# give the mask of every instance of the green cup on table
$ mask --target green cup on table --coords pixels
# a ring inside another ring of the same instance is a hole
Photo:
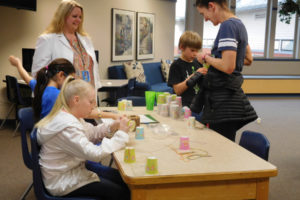
[[[146,105],[146,109],[149,110],[153,110],[155,100],[155,96],[156,92],[154,91],[145,91]]]

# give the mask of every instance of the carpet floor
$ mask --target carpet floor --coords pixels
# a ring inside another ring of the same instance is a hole
[[[269,200],[300,200],[300,153],[299,149],[300,143],[300,96],[255,96],[249,98],[256,111],[261,119],[261,123],[253,122],[247,125],[238,131],[236,141],[238,144],[242,131],[249,130],[260,132],[266,135],[271,144],[269,156],[269,161],[278,168],[278,176],[270,178]],[[32,176],[31,171],[26,168],[23,162],[21,150],[19,133],[13,137],[14,127],[8,124],[4,129],[0,131],[0,199],[9,200],[19,199],[32,180]],[[32,189],[26,199],[29,200],[36,200]]]

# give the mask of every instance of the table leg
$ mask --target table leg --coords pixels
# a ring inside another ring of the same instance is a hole
[[[256,196],[256,200],[268,200],[269,188],[269,178],[264,178],[266,179],[260,179],[257,181]]]

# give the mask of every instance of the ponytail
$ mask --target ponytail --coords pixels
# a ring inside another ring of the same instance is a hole
[[[33,108],[34,112],[34,116],[37,122],[39,120],[41,115],[42,109],[42,98],[45,90],[48,85],[50,80],[57,81],[56,78],[56,74],[61,71],[63,71],[66,77],[70,74],[75,73],[75,69],[71,62],[63,58],[58,58],[60,59],[56,59],[53,61],[47,66],[38,71],[36,81],[37,79],[37,82],[34,91]]]
[[[46,68],[42,68],[42,69],[38,71],[36,79],[37,82],[35,87],[34,90],[33,106],[34,114],[34,118],[35,118],[37,122],[40,118],[41,113],[42,109],[42,98],[44,91],[47,86],[49,82],[49,78],[46,74],[47,70]]]

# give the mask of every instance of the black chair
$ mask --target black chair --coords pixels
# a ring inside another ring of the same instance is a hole
[[[29,107],[25,108],[21,108],[18,112],[18,117],[20,121],[21,142],[22,150],[22,154],[24,163],[27,168],[31,170],[33,169],[33,164],[31,154],[31,152],[29,152],[27,140],[27,135],[28,131],[30,133],[32,130],[34,126],[34,116],[32,107]],[[25,199],[28,193],[31,189],[33,185],[33,184],[32,180],[30,184],[27,188],[21,197],[22,200]]]
[[[31,151],[33,167],[33,180],[34,190],[37,200],[96,200],[95,198],[85,197],[56,197],[49,194],[45,188],[43,183],[40,166],[39,163],[39,158],[40,148],[37,142],[37,130],[38,129],[34,128],[30,135],[31,143]]]
[[[18,111],[20,107],[27,107],[32,105],[32,98],[30,97],[22,97],[19,85],[16,78],[12,76],[6,75],[7,94],[7,97],[8,99],[12,104],[5,118],[2,122],[0,128],[1,129],[2,129],[6,121],[13,110],[14,106],[15,107],[16,115],[16,127],[15,131],[18,129],[19,123],[17,123],[18,119]]]
[[[270,143],[266,136],[260,133],[252,131],[244,131],[241,136],[241,138],[239,144],[241,146],[260,157],[265,160],[268,161],[269,153]]]
[[[146,106],[145,97],[146,96],[139,96],[139,94],[136,94],[136,78],[133,78],[128,80],[128,87],[127,96],[125,97],[119,98],[118,101],[120,101],[124,99],[133,101],[132,102],[132,105],[135,106]],[[138,93],[140,93],[139,91]],[[145,94],[145,91],[144,92]]]

